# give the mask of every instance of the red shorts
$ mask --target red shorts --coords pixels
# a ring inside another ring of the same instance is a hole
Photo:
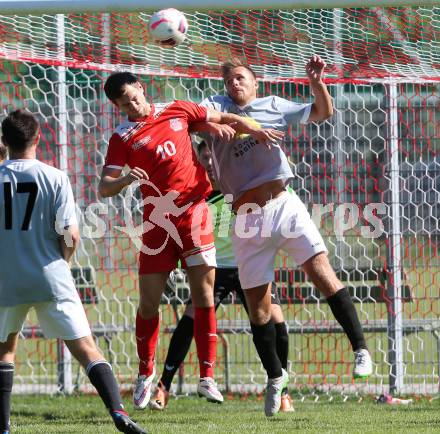
[[[213,230],[210,209],[204,200],[190,206],[187,210],[177,216],[167,214],[153,215],[151,206],[144,210],[144,221],[149,221],[153,226],[142,235],[142,248],[139,259],[139,274],[148,274],[160,272],[168,272],[176,268],[180,259],[182,268],[200,265],[216,266]]]

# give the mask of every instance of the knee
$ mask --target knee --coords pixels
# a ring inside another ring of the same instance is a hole
[[[212,307],[214,304],[214,287],[215,271],[214,267],[200,266],[188,267],[188,274],[191,292],[192,300],[195,307]]]
[[[328,273],[330,270],[333,271],[328,259],[327,255],[324,253],[319,253],[306,261],[303,265],[304,270],[308,273],[310,277],[313,275],[322,275]]]
[[[76,357],[75,357],[81,365],[85,368],[91,363],[96,361],[99,360],[105,360],[104,356],[101,352],[95,345],[92,346],[86,347],[82,349]]]
[[[15,352],[9,351],[4,351],[0,350],[0,363],[14,363],[15,361]]]
[[[73,340],[66,340],[65,342],[70,351],[75,358],[84,368],[91,362],[99,359],[103,359],[103,355],[97,347],[91,335],[86,337]]]
[[[214,305],[214,298],[213,287],[209,285],[203,285],[198,288],[194,288],[191,293],[192,295],[192,300],[195,307],[210,307]]]
[[[270,308],[266,308],[265,306],[258,306],[260,307],[254,309],[250,309],[249,314],[250,320],[253,324],[258,325],[263,325],[270,321],[271,317],[271,312]]]
[[[2,361],[8,363],[14,363],[18,339],[18,333],[10,333],[5,342],[0,342],[0,361]]]
[[[327,298],[334,294],[344,286],[338,278],[331,265],[326,254],[321,253],[308,260],[303,266],[304,271],[305,271],[310,279],[320,292]]]
[[[281,308],[280,305],[274,304],[272,304],[271,317],[271,318],[275,324],[282,323],[285,321],[283,313]]]
[[[149,319],[154,317],[158,315],[159,313],[159,305],[151,300],[145,299],[147,298],[141,298],[139,302],[138,312],[140,316],[144,319]]]

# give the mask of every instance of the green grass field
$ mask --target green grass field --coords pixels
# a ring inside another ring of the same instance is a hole
[[[408,406],[392,406],[376,404],[372,397],[365,397],[362,402],[343,402],[295,403],[296,413],[280,414],[270,419],[266,418],[263,413],[263,402],[254,397],[243,401],[238,398],[226,401],[222,406],[208,403],[204,400],[193,397],[184,397],[177,399],[172,399],[166,412],[134,411],[128,397],[124,400],[134,420],[145,426],[150,434],[208,433],[231,434],[258,433],[393,433],[440,433],[439,401],[422,399]],[[66,433],[91,433],[96,434],[116,432],[98,397],[92,396],[48,397],[47,396],[13,396],[12,427],[11,432],[26,434]]]
[[[342,333],[290,333],[289,338],[289,353],[291,380],[306,398],[314,394],[310,392],[314,385],[318,387],[331,384],[351,386],[353,357],[349,342]],[[96,288],[99,298],[98,304],[84,304],[90,324],[133,327],[138,300],[136,264],[133,268],[105,271],[96,264]],[[226,356],[224,342],[228,343],[229,377],[232,385],[238,386],[233,390],[246,391],[241,385],[257,385],[265,383],[265,375],[249,334],[226,334],[218,341],[216,379],[223,388],[226,380]],[[20,342],[17,358],[15,384],[25,386],[30,385],[44,393],[53,393],[57,380],[57,350],[55,341],[35,338]],[[421,393],[428,384],[430,391],[425,393],[436,393],[438,382],[438,343],[433,333],[429,330],[404,335],[405,386],[411,386],[415,393]],[[405,284],[411,286],[413,301],[403,303],[403,314],[405,319],[437,319],[440,315],[440,299],[438,295],[440,276],[438,265],[406,267]],[[132,387],[137,371],[137,360],[135,340],[133,330],[112,335],[111,342],[99,337],[98,343],[105,356],[111,362],[122,388]],[[388,342],[386,332],[366,333],[367,342],[375,364],[374,373],[367,384],[383,391],[389,381],[390,365],[387,361]],[[326,319],[332,320],[333,316],[326,302],[313,304],[282,304],[285,318],[291,321],[320,321]],[[376,302],[364,302],[355,304],[362,322],[387,318],[387,304]],[[184,385],[197,384],[199,373],[194,342],[185,362]],[[241,305],[227,304],[218,309],[217,318],[222,321],[248,319]],[[158,372],[162,369],[169,345],[170,333],[161,333],[156,356]],[[161,308],[162,316],[162,332],[167,326],[175,325],[176,319],[171,305],[162,304]],[[89,381],[74,361],[72,374],[75,384],[80,388]],[[134,257],[126,239],[120,252],[128,252]],[[361,393],[374,393],[361,385],[355,391]],[[33,312],[29,318],[29,325],[37,324],[36,317]],[[368,256],[374,257],[373,247],[369,244]],[[90,257],[97,260],[103,255],[99,253]],[[180,316],[184,309],[183,303],[178,309]],[[410,257],[417,257],[416,252],[411,252]],[[424,252],[418,256],[422,258],[428,253]]]

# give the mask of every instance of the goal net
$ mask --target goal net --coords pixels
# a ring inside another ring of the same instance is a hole
[[[1,99],[4,111],[25,107],[37,115],[43,127],[39,158],[68,172],[81,216],[82,242],[73,262],[73,273],[97,341],[125,388],[129,389],[137,372],[134,326],[137,301],[137,250],[125,232],[123,196],[103,200],[98,196],[97,185],[110,135],[122,117],[105,98],[102,85],[111,70],[128,70],[138,74],[151,101],[188,100],[198,102],[209,95],[225,92],[218,68],[220,63],[236,56],[253,67],[260,79],[259,96],[274,94],[299,102],[309,102],[312,96],[303,67],[312,53],[327,60],[326,81],[334,99],[335,115],[325,123],[291,126],[284,145],[295,175],[292,186],[307,205],[324,236],[334,268],[351,293],[365,329],[368,344],[375,363],[374,373],[367,382],[352,382],[353,356],[347,339],[338,327],[325,301],[288,258],[280,255],[275,278],[289,329],[291,389],[302,398],[322,399],[388,391],[428,394],[438,393],[440,354],[439,290],[440,284],[439,236],[440,230],[440,8],[409,7],[401,8],[222,11],[186,13],[190,26],[188,41],[172,50],[152,44],[147,31],[148,13],[75,15],[0,16],[0,55]],[[58,341],[43,340],[34,316],[30,317],[23,332],[17,362],[15,391],[30,392],[90,390],[84,374]],[[246,315],[239,301],[232,294],[218,311],[219,333],[217,379],[223,389],[233,393],[262,392],[266,377],[253,345]],[[172,330],[183,311],[189,287],[180,281],[177,291],[166,292],[161,306],[162,326],[157,357],[158,373],[162,369]],[[199,372],[194,345],[175,381],[173,389],[179,393],[194,392]],[[141,215],[133,198],[134,215]]]

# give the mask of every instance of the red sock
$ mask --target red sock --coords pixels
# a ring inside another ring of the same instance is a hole
[[[200,377],[214,377],[214,371],[213,367],[216,360],[216,351],[217,337],[216,333],[217,329],[215,309],[213,305],[212,307],[205,308],[195,307],[194,320],[194,334],[199,362],[200,370]]]
[[[154,367],[154,361],[159,332],[159,315],[149,319],[143,319],[137,312],[136,321],[136,331],[137,351],[139,359],[139,375],[144,375],[149,376],[152,374]]]

